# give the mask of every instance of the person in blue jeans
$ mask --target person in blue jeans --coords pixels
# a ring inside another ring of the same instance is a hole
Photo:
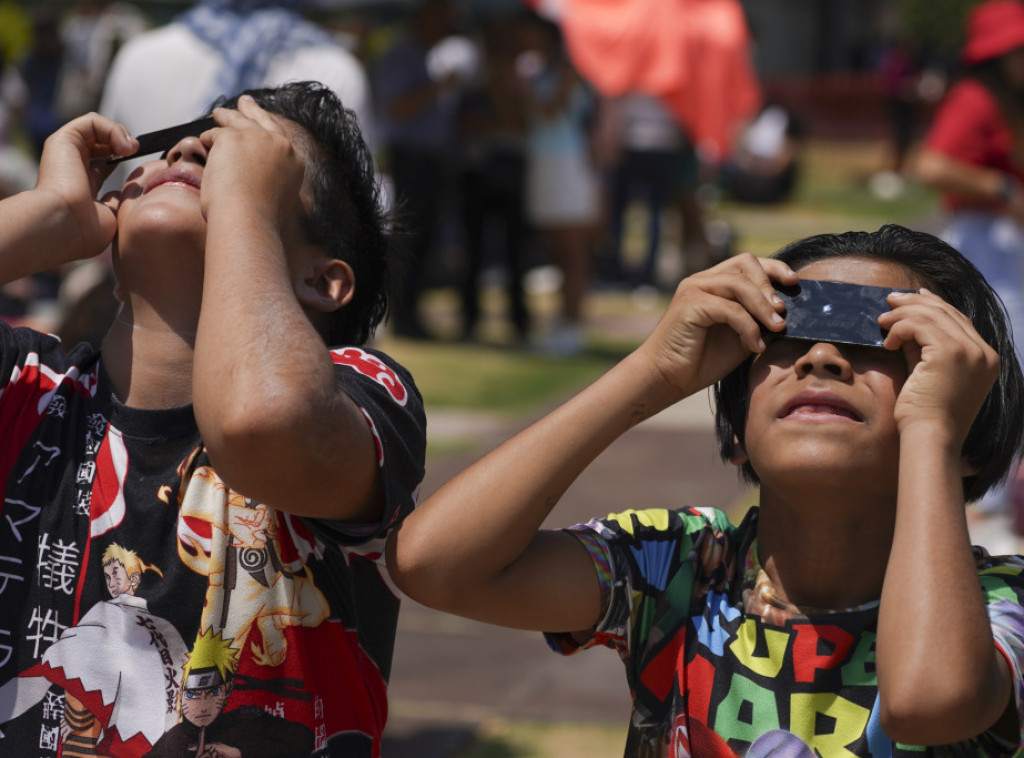
[[[975,264],[1000,297],[1006,307],[1017,344],[1017,359],[1024,360],[1024,231],[1020,225],[1024,217],[1024,175],[1019,154],[1024,145],[1024,3],[1019,0],[989,0],[974,7],[967,19],[966,41],[959,55],[966,71],[942,101],[926,136],[916,168],[917,177],[940,193],[947,219],[942,236]],[[984,511],[997,512],[1008,508],[1012,497],[1010,487],[993,489],[983,504]]]

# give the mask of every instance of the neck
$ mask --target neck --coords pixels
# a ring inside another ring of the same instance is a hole
[[[849,487],[845,493],[834,488],[827,492],[804,494],[799,500],[781,497],[776,491],[762,486],[758,530],[759,558],[780,597],[798,606],[822,609],[836,609],[854,606],[879,599],[891,548],[895,517],[895,495],[888,497],[863,493],[851,494],[857,488]]]
[[[128,406],[147,409],[159,409],[189,404],[192,400],[192,365],[194,350],[195,332],[154,319],[142,324],[126,305],[111,326],[103,341],[101,348],[105,368],[118,398]]]

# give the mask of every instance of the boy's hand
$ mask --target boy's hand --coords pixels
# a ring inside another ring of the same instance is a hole
[[[766,349],[761,335],[761,324],[773,331],[781,331],[785,324],[780,314],[785,306],[775,292],[772,281],[790,285],[797,283],[798,277],[785,263],[772,259],[762,259],[744,253],[681,281],[666,312],[652,334],[641,347],[667,382],[684,396],[692,394],[722,378],[752,353],[759,353]]]
[[[201,193],[202,210],[206,218],[219,207],[244,209],[246,219],[256,222],[273,219],[281,230],[286,228],[298,203],[305,170],[303,155],[295,146],[295,133],[299,127],[265,111],[249,96],[241,96],[238,102],[238,110],[219,108],[213,113],[219,127],[203,133],[201,139],[210,152],[203,174]]]
[[[70,121],[47,139],[41,156],[37,183],[34,191],[53,197],[61,208],[68,211],[73,224],[73,233],[67,234],[69,261],[100,254],[112,241],[117,231],[116,212],[120,194],[112,192],[101,201],[96,199],[101,186],[114,167],[104,159],[111,155],[130,155],[139,147],[124,126],[95,113],[90,113]]]
[[[980,408],[999,375],[999,356],[981,337],[967,317],[937,295],[923,289],[918,293],[891,293],[887,299],[893,309],[879,317],[880,326],[889,331],[883,346],[891,350],[902,349],[907,363],[908,377],[899,394],[895,409],[895,417],[901,433],[915,423],[933,424],[933,429],[947,434],[950,443],[961,447]]]

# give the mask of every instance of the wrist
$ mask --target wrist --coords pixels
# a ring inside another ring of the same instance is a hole
[[[667,408],[691,394],[682,389],[674,382],[670,371],[666,369],[656,352],[649,350],[647,345],[642,345],[622,362],[629,367],[629,371],[636,388],[651,416]]]
[[[911,421],[907,421],[899,425],[901,447],[905,449],[918,450],[930,449],[941,455],[954,459],[959,460],[964,439],[953,422],[934,418],[921,418]]]
[[[1008,205],[1020,196],[1020,185],[1016,178],[1009,173],[1001,174],[998,192],[998,197],[1003,204]]]

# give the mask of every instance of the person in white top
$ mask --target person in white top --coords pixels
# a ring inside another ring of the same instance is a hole
[[[273,86],[296,80],[318,80],[335,92],[345,106],[355,112],[365,138],[371,143],[369,88],[365,70],[357,58],[325,30],[299,15],[310,4],[309,0],[200,0],[196,5],[167,24],[133,38],[121,48],[110,69],[99,112],[125,125],[133,136],[199,118],[219,95],[256,87]],[[126,162],[108,181],[108,186],[120,187],[123,179],[134,167],[134,162]]]

